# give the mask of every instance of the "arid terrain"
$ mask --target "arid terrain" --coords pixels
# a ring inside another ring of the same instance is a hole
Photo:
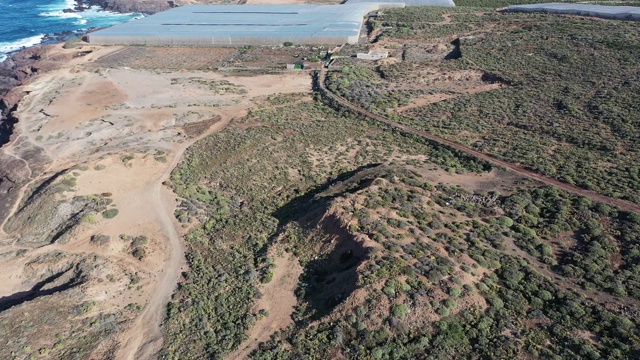
[[[343,47],[328,69],[283,71],[284,63],[317,57],[326,49],[299,45],[211,49],[201,48],[97,47],[76,40],[38,50],[32,65],[22,65],[22,84],[6,95],[2,111],[14,129],[0,150],[0,326],[2,359],[336,359],[497,358],[520,359],[635,359],[640,355],[640,211],[638,167],[640,38],[637,23],[541,14],[509,14],[493,10],[504,1],[465,0],[461,7],[390,9],[366,22],[369,43]],[[373,49],[390,51],[390,57],[377,61],[358,60],[354,54]],[[132,2],[114,1],[107,6],[117,9]],[[149,1],[143,6],[169,6]]]
[[[166,303],[174,290],[179,274],[185,270],[181,237],[183,233],[173,214],[176,204],[175,196],[163,185],[185,149],[196,140],[224,128],[235,117],[242,117],[253,104],[252,100],[272,94],[310,91],[311,80],[308,74],[300,73],[276,76],[235,77],[200,71],[155,71],[103,68],[94,61],[121,50],[117,48],[90,49],[93,53],[33,79],[21,90],[29,94],[20,102],[14,139],[1,150],[3,155],[23,164],[16,172],[24,184],[6,210],[9,220],[5,224],[2,239],[3,314],[38,312],[41,295],[48,302],[59,302],[72,309],[85,306],[78,322],[94,317],[93,309],[118,314],[108,338],[123,345],[116,358],[133,358],[154,354],[161,344],[160,324]],[[23,338],[34,350],[54,348],[58,341],[52,331],[49,338],[37,331],[37,339]],[[115,349],[105,342],[92,356],[98,358]],[[48,57],[76,50],[63,50],[59,46],[49,49]],[[36,322],[32,330],[42,330]]]

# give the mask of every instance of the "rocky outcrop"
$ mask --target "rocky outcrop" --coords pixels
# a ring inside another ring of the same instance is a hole
[[[49,54],[50,45],[29,48],[15,54],[0,64],[0,148],[6,149],[8,143],[12,142],[10,151],[0,151],[0,198],[3,200],[0,205],[0,222],[1,224],[10,211],[19,194],[20,189],[32,179],[41,174],[50,160],[41,148],[32,146],[13,129],[19,120],[15,115],[19,103],[26,94],[21,85],[25,85],[34,75],[41,74],[55,69],[69,60],[74,54]]]
[[[103,7],[106,10],[123,13],[138,12],[148,14],[152,14],[169,9],[173,2],[165,0],[90,0],[90,5],[95,5]]]
[[[65,243],[73,234],[79,224],[94,215],[96,211],[101,208],[98,202],[99,198],[91,197],[77,197],[67,200],[58,200],[56,195],[68,189],[70,185],[74,183],[73,177],[69,177],[60,181],[65,175],[64,171],[53,176],[41,184],[27,197],[22,205],[14,215],[7,223],[4,230],[8,233],[17,237],[17,244],[26,247],[39,247],[54,243]]]
[[[169,9],[173,7],[186,5],[199,4],[230,4],[243,3],[242,0],[89,0],[88,3],[91,6],[99,6],[109,11],[124,13],[129,13],[134,12],[148,14],[152,14]]]
[[[43,64],[39,63],[46,51],[46,47],[33,47],[24,50],[10,57],[0,64],[0,147],[8,142],[13,131],[13,123],[17,120],[11,115],[24,94],[19,91],[14,91],[16,87],[22,84],[33,75],[39,72]]]

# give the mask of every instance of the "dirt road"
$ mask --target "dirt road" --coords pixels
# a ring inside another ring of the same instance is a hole
[[[325,94],[342,105],[361,115],[388,125],[399,130],[419,136],[454,149],[466,154],[500,167],[507,169],[525,177],[529,178],[548,185],[554,186],[571,193],[589,198],[594,201],[605,203],[631,212],[640,213],[640,205],[625,200],[613,198],[563,182],[553,178],[542,175],[515,164],[502,160],[493,157],[477,151],[461,144],[424,131],[413,128],[409,126],[392,121],[382,116],[370,112],[357,106],[340,96],[332,92],[325,87],[325,81],[326,71],[320,71],[318,77],[318,85]]]
[[[253,81],[261,85],[251,88],[247,87],[249,91],[248,96],[236,104],[219,109],[216,113],[220,116],[220,120],[213,125],[206,131],[194,138],[180,144],[173,154],[172,160],[166,171],[150,190],[150,196],[149,201],[153,204],[157,216],[161,221],[169,241],[168,258],[165,263],[163,272],[159,277],[151,298],[141,314],[121,338],[123,343],[118,352],[116,359],[155,359],[162,347],[163,335],[161,325],[165,312],[165,308],[171,297],[179,280],[180,274],[183,270],[184,254],[173,213],[176,207],[175,196],[170,190],[162,185],[182,158],[185,151],[194,143],[216,132],[222,131],[233,119],[245,117],[252,106],[252,98],[274,93],[308,91],[310,85],[305,77],[298,76],[290,81],[276,84],[266,79],[261,82],[254,79],[237,79],[248,83]]]
[[[96,68],[93,64],[95,60],[121,50],[120,48],[94,48],[91,55],[63,64],[60,68],[36,77],[23,88],[26,93],[16,114],[21,120],[16,125],[16,137],[0,151],[8,159],[15,164],[24,180],[14,189],[15,195],[5,206],[8,217],[20,212],[20,204],[31,185],[38,184],[56,174],[69,169],[57,181],[66,180],[73,183],[54,199],[62,203],[75,197],[106,195],[118,213],[116,217],[107,219],[97,214],[92,221],[80,223],[67,243],[52,243],[33,249],[18,240],[32,235],[32,227],[18,221],[9,233],[0,232],[0,253],[19,250],[25,254],[2,263],[0,274],[4,293],[9,295],[30,289],[39,278],[27,278],[33,273],[27,265],[35,259],[54,253],[62,253],[80,261],[92,261],[99,256],[103,270],[91,275],[83,286],[82,296],[74,296],[69,302],[95,302],[94,312],[111,311],[122,315],[127,323],[122,332],[108,338],[92,351],[91,358],[102,358],[115,351],[115,359],[155,359],[162,347],[162,323],[168,302],[180,278],[181,272],[186,270],[184,254],[181,242],[182,230],[173,217],[177,201],[171,190],[163,185],[179,162],[185,150],[196,141],[224,128],[235,117],[242,117],[256,104],[254,99],[278,93],[309,93],[311,86],[308,73],[294,73],[248,77],[235,77],[217,73],[196,71],[158,72],[128,68]],[[131,242],[122,237],[147,237],[143,259],[133,256]],[[217,94],[210,89],[223,80],[244,91]],[[90,243],[93,235],[104,235],[114,240],[103,246]],[[60,47],[51,51],[64,53],[68,50]],[[114,281],[103,281],[106,272]],[[141,307],[140,311],[130,310],[130,305]]]
[[[178,164],[187,148],[197,141],[209,135],[222,130],[234,119],[226,113],[221,120],[210,127],[207,131],[190,141],[185,143],[174,153],[172,162],[161,178],[149,191],[149,199],[156,211],[156,216],[160,220],[169,241],[168,258],[165,263],[164,271],[159,277],[153,296],[145,307],[143,311],[135,322],[122,338],[128,340],[120,349],[116,359],[150,359],[155,357],[161,349],[163,336],[161,326],[166,306],[175,289],[185,262],[183,249],[180,239],[181,237],[176,230],[178,226],[173,215],[176,206],[175,195],[162,183],[169,178],[172,171]],[[237,116],[243,117],[246,113],[245,109],[238,109]]]
[[[297,301],[295,294],[295,290],[299,282],[299,278],[303,271],[302,267],[294,256],[284,253],[280,256],[274,255],[269,255],[274,258],[275,272],[272,280],[268,283],[261,286],[262,297],[255,302],[253,311],[265,310],[269,313],[265,318],[260,320],[247,331],[247,339],[232,353],[226,356],[227,359],[248,359],[251,352],[257,348],[260,343],[268,341],[271,336],[278,331],[294,323],[291,316],[294,312]]]

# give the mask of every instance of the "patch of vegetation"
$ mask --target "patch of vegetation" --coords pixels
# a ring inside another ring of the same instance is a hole
[[[171,78],[171,85],[188,84],[193,84],[207,88],[212,91],[219,95],[228,94],[246,94],[247,90],[242,86],[234,84],[226,80],[213,80],[201,78],[193,77],[188,78]]]
[[[122,155],[121,158],[122,163],[129,167],[131,166],[130,161],[134,159],[135,159],[135,155],[131,154],[124,154],[126,155]]]
[[[157,150],[153,155],[155,160],[162,163],[166,163],[167,161],[167,153],[163,150]]]
[[[65,176],[61,181],[57,183],[53,189],[54,192],[58,193],[70,191],[73,191],[76,185],[77,185],[77,181],[76,177],[70,176]]]
[[[537,4],[542,2],[536,0],[457,0],[455,2],[457,7],[472,7],[495,8],[502,8],[510,5],[527,4]],[[628,0],[606,1],[597,1],[589,2],[589,4],[613,6],[640,6],[640,1],[634,0]],[[567,3],[585,3],[579,0],[558,0],[554,2]]]
[[[636,264],[640,263],[640,218],[638,214],[621,211],[599,203],[592,203],[589,199],[568,195],[554,188],[549,187],[528,191],[521,191],[503,199],[502,206],[507,214],[515,220],[510,232],[502,232],[514,236],[515,244],[543,262],[552,265],[555,271],[569,278],[576,279],[587,288],[594,287],[619,296],[629,295],[640,300],[640,273],[636,269]]]
[[[95,214],[86,214],[81,218],[81,222],[85,222],[90,224],[94,224],[97,223],[97,219]]]
[[[249,317],[260,280],[267,281],[272,267],[265,257],[266,249],[278,232],[278,224],[295,210],[281,210],[276,217],[275,212],[285,204],[306,193],[312,194],[317,189],[346,171],[350,171],[364,165],[389,161],[424,163],[427,155],[434,162],[455,167],[461,172],[483,168],[473,161],[458,158],[448,150],[439,148],[418,138],[384,130],[374,123],[345,114],[341,115],[319,103],[310,103],[255,111],[223,131],[201,140],[188,150],[183,161],[173,172],[170,182],[175,192],[184,199],[175,216],[190,216],[196,225],[186,237],[188,249],[186,255],[190,270],[168,308],[166,353],[169,358],[207,356],[220,357],[234,349],[245,339],[245,332],[252,322]],[[266,124],[260,127],[244,127],[245,122]]]
[[[117,208],[112,208],[102,212],[102,216],[106,219],[111,219],[118,215],[119,211]]]
[[[378,243],[359,267],[359,295],[348,300],[349,307],[338,308],[318,321],[304,316],[310,304],[302,300],[295,314],[296,326],[279,332],[252,354],[253,359],[293,359],[314,357],[329,358],[338,354],[342,357],[387,358],[409,359],[428,357],[438,358],[452,355],[464,358],[552,358],[557,357],[596,358],[609,357],[628,358],[640,349],[640,337],[637,320],[620,308],[608,309],[600,304],[610,301],[606,296],[596,292],[587,298],[577,294],[562,280],[550,280],[522,259],[511,255],[507,250],[494,249],[495,235],[504,233],[501,212],[480,203],[472,203],[472,211],[483,213],[483,217],[470,220],[461,212],[463,199],[449,205],[440,201],[462,192],[460,188],[424,186],[415,176],[394,174],[376,181],[369,187],[335,200],[342,210],[351,211],[358,223],[352,235],[358,238],[361,232]],[[380,214],[399,213],[409,227],[418,229],[405,233],[388,225],[398,221],[382,221]],[[306,292],[319,292],[320,278],[305,277],[303,287]],[[444,226],[437,231],[430,231],[420,223],[428,223],[432,215],[439,215]],[[547,192],[548,188],[532,189],[526,193]],[[461,288],[462,278],[476,285],[466,284]],[[315,234],[305,241],[320,240]],[[425,206],[428,198],[433,199],[432,205]]]
[[[437,166],[451,174],[490,170],[484,163],[415,137],[397,132],[344,111],[334,111],[319,102],[305,104],[269,99],[289,106],[256,110],[223,130],[194,144],[168,182],[181,199],[175,216],[192,229],[186,237],[188,269],[167,309],[164,358],[222,358],[247,340],[246,331],[268,313],[253,309],[260,284],[270,282],[275,267],[266,254],[275,243],[299,259],[304,271],[295,293],[298,298],[291,326],[276,333],[250,356],[255,359],[349,358],[396,359],[435,358],[635,358],[640,350],[638,291],[637,271],[640,225],[638,216],[526,182],[504,194],[493,191],[472,194],[460,187],[427,183],[418,173]],[[491,154],[520,163],[563,180],[606,192],[616,186],[617,195],[637,200],[637,186],[631,159],[637,154],[636,93],[636,24],[588,21],[543,15],[480,13],[477,9],[386,9],[372,26],[385,29],[380,40],[402,41],[404,62],[397,65],[345,66],[329,74],[328,87],[364,108],[477,147]],[[503,88],[473,95],[442,87],[436,91],[456,97],[395,115],[387,111],[429,93],[431,74],[482,73],[479,84],[499,83]],[[426,39],[439,44],[455,35],[470,35],[460,41],[461,58],[429,62],[419,54]],[[552,173],[532,164],[553,165],[557,171]]]
[[[424,81],[426,70],[447,72],[482,71],[484,81],[505,84],[501,89],[473,94],[465,94],[432,104],[416,107],[402,113],[396,120],[472,146],[481,151],[567,182],[608,195],[640,203],[640,177],[636,159],[640,152],[639,104],[640,82],[638,75],[640,40],[638,22],[594,21],[590,19],[569,18],[542,14],[485,13],[479,16],[471,10],[460,8],[452,12],[452,22],[446,30],[443,26],[426,24],[434,16],[423,10],[393,9],[378,18],[380,26],[392,29],[384,33],[391,38],[401,37],[406,44],[403,52],[424,46],[424,38],[434,43],[448,41],[449,36],[459,36],[462,57],[456,60],[442,60],[429,63],[411,62],[379,67],[379,72],[395,84],[402,83],[406,86]],[[393,29],[408,28],[412,33],[405,35],[395,34]],[[371,85],[383,80],[370,80]]]
[[[95,235],[91,235],[90,242],[95,245],[102,246],[106,245],[109,243],[111,239],[109,235],[99,234]]]
[[[121,330],[123,319],[119,314],[106,312],[95,313],[96,304],[92,302],[84,302],[79,304],[57,296],[46,296],[46,305],[41,297],[30,301],[30,305],[38,315],[25,311],[3,311],[0,315],[0,332],[5,339],[9,339],[10,334],[26,334],[7,341],[0,349],[0,358],[9,359],[16,357],[30,359],[45,356],[52,358],[84,358],[89,356],[103,340]],[[59,319],[74,319],[74,321],[63,321]]]
[[[132,248],[131,252],[132,256],[133,256],[139,260],[143,260],[143,259],[146,255],[146,246],[148,242],[148,240],[146,236],[138,236],[133,239],[131,243],[131,248]]]
[[[63,46],[64,49],[68,49],[77,48],[82,46],[86,44],[82,39],[81,37],[75,37],[77,38],[73,38],[65,42]]]
[[[148,240],[147,236],[143,235],[137,236],[132,236],[124,234],[120,234],[119,238],[123,241],[128,242],[129,244],[126,249],[129,253],[140,261],[144,259],[147,254],[147,248]]]

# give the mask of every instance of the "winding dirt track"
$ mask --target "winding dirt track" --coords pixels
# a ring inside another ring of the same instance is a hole
[[[173,216],[173,211],[175,207],[174,194],[162,183],[169,178],[171,173],[181,160],[183,154],[187,148],[202,138],[224,129],[234,118],[222,112],[223,118],[206,131],[195,138],[183,144],[173,156],[173,161],[161,178],[148,192],[148,201],[154,204],[157,218],[161,221],[165,234],[169,240],[169,257],[165,264],[165,270],[161,275],[154,295],[145,307],[143,312],[136,320],[125,336],[128,340],[119,350],[117,359],[150,359],[156,357],[161,349],[163,337],[161,325],[165,311],[165,307],[174,291],[179,279],[182,266],[185,262],[184,252]],[[241,118],[247,113],[243,108],[234,109]]]
[[[392,121],[380,115],[372,113],[353,104],[344,98],[332,92],[325,87],[325,81],[326,71],[320,71],[318,77],[318,85],[326,95],[344,106],[361,115],[388,125],[396,129],[419,136],[457,150],[461,152],[492,164],[506,169],[533,180],[549,185],[554,186],[566,191],[577,195],[586,197],[594,201],[601,202],[631,212],[640,213],[640,205],[624,200],[610,197],[566,183],[560,181],[556,179],[539,174],[523,167],[491,156],[480,152],[461,144],[441,137],[422,130],[415,129],[409,126]]]

